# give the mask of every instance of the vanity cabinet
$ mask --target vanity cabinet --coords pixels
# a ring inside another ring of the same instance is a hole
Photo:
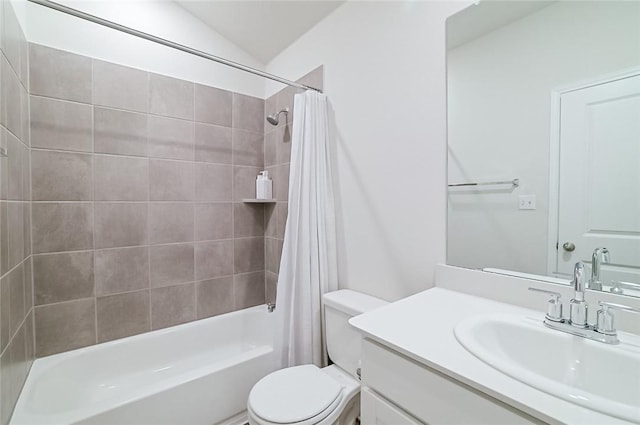
[[[377,394],[369,388],[365,387],[361,391],[361,423],[364,425],[370,424],[381,425],[422,425],[422,423],[405,412],[400,408]]]
[[[541,424],[545,423],[529,415],[426,366],[369,339],[363,339],[362,371],[361,416],[363,425],[397,425],[425,423],[431,425],[445,424],[506,425],[529,424]]]

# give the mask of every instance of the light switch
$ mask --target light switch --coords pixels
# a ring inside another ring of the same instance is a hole
[[[536,208],[536,195],[520,195],[519,198],[519,203],[518,205],[520,210],[535,210]]]

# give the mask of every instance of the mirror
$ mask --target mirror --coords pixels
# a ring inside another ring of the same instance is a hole
[[[588,268],[590,288],[640,297],[640,2],[612,1],[537,1],[529,2],[489,1],[476,4],[451,17],[447,22],[448,139],[448,264],[569,284],[575,263],[582,260]]]

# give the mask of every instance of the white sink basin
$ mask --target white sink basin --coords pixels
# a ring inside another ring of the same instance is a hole
[[[486,315],[465,319],[455,327],[455,337],[469,352],[496,369],[524,383],[550,394],[593,410],[640,424],[640,344],[621,343],[615,346],[589,340],[546,328],[541,320],[515,315]]]

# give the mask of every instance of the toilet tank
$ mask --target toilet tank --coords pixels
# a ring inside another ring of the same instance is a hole
[[[350,290],[340,290],[324,294],[323,298],[325,317],[325,327],[327,348],[329,357],[337,366],[355,377],[356,371],[359,366],[361,357],[361,334],[348,323],[348,319],[388,304],[386,301]]]

